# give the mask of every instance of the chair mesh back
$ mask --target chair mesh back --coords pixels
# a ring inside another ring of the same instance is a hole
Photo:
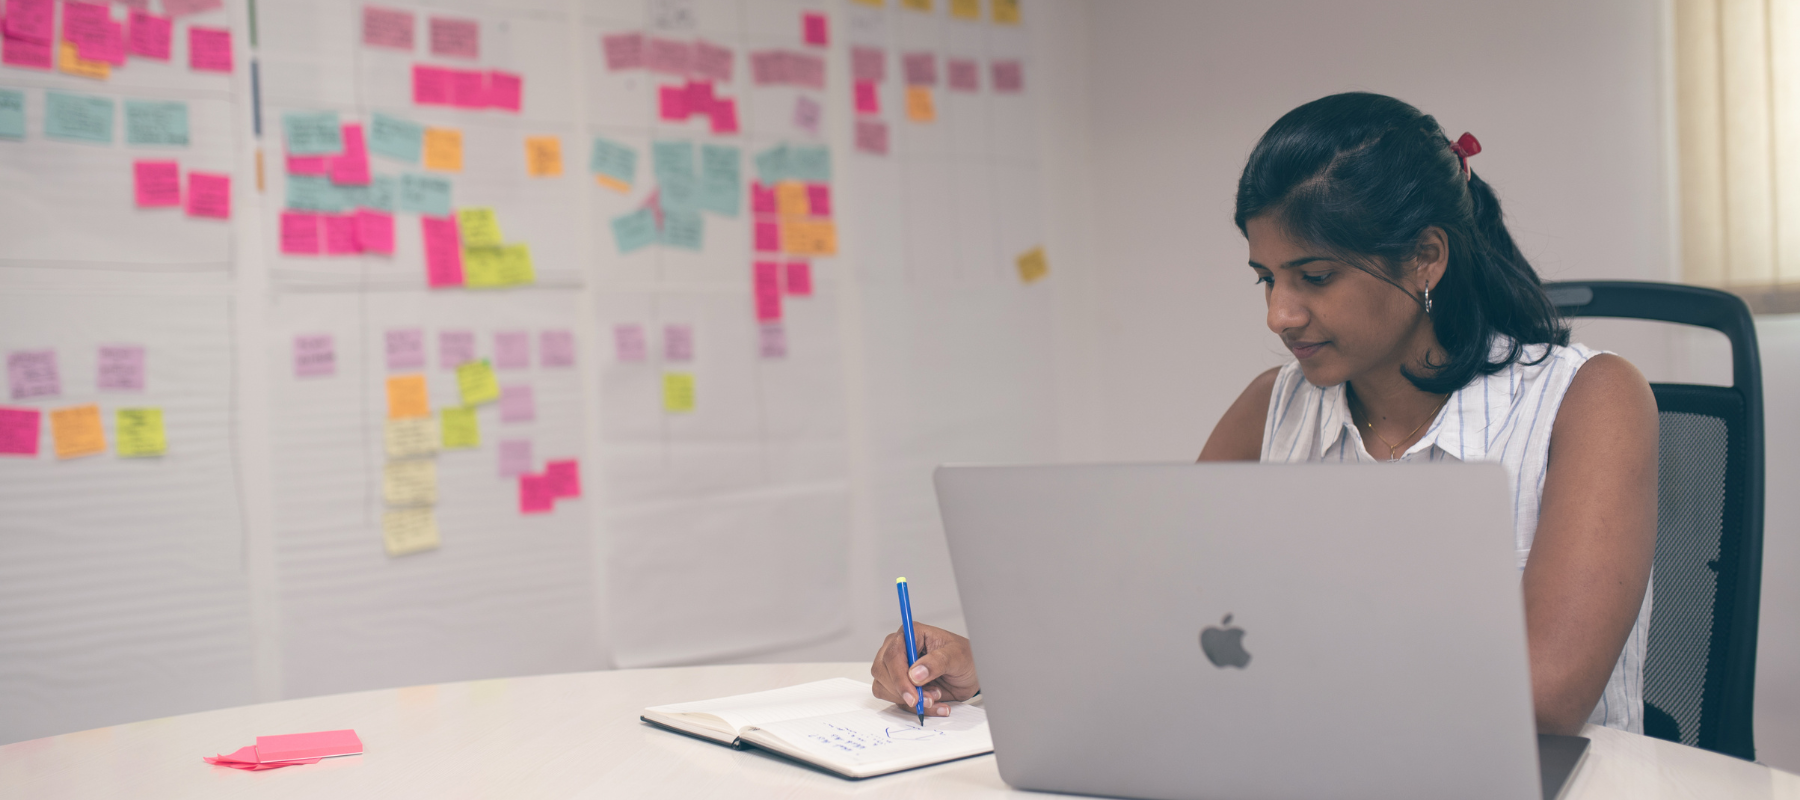
[[[1689,745],[1698,745],[1714,629],[1714,606],[1718,591],[1721,538],[1724,531],[1729,438],[1726,420],[1703,414],[1664,411],[1660,413],[1658,532],[1653,575],[1653,607],[1649,629],[1643,693],[1648,727],[1667,726],[1669,720],[1658,715],[1658,710],[1672,719],[1676,730],[1656,731]]]

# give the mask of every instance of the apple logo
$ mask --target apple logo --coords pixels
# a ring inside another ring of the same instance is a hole
[[[1203,629],[1199,638],[1200,645],[1207,658],[1217,667],[1245,668],[1251,659],[1251,655],[1244,649],[1242,642],[1246,630],[1230,625],[1233,614],[1227,613],[1219,624],[1226,627],[1210,626]]]

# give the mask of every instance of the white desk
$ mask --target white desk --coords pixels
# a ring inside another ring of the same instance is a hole
[[[838,676],[868,680],[866,664],[798,664],[701,667],[568,674],[383,690],[235,708],[97,729],[0,747],[0,798],[417,798],[832,797],[849,796],[957,798],[1048,795],[1013,792],[1000,780],[991,755],[853,783],[754,751],[738,751],[649,727],[636,719],[644,706],[734,694]],[[1800,800],[1800,778],[1767,767],[1662,741],[1591,726],[1582,733],[1594,739],[1590,755],[1568,796],[1576,800],[1675,798],[1763,798]],[[353,728],[365,742],[365,755],[255,773],[206,765],[201,756],[231,752],[262,735]]]

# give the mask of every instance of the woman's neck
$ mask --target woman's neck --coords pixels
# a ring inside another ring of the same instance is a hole
[[[1358,412],[1357,429],[1364,435],[1370,454],[1385,458],[1387,447],[1394,446],[1396,456],[1420,438],[1448,397],[1426,392],[1413,385],[1402,372],[1402,365],[1409,365],[1414,372],[1422,370],[1425,364],[1442,361],[1442,355],[1433,332],[1427,326],[1406,350],[1410,356],[1348,380],[1353,412]],[[1371,441],[1383,443],[1379,452]]]

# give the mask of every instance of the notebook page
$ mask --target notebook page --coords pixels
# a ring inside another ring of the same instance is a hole
[[[861,766],[872,766],[888,763],[924,764],[987,752],[993,748],[984,709],[976,705],[956,704],[949,717],[929,717],[922,728],[913,713],[883,702],[882,708],[850,711],[828,716],[792,719],[755,726],[823,762],[846,763]]]
[[[870,685],[848,678],[835,678],[773,690],[708,700],[695,701],[652,707],[646,710],[669,714],[709,715],[719,718],[734,730],[778,721],[877,709],[892,705],[873,696]]]

